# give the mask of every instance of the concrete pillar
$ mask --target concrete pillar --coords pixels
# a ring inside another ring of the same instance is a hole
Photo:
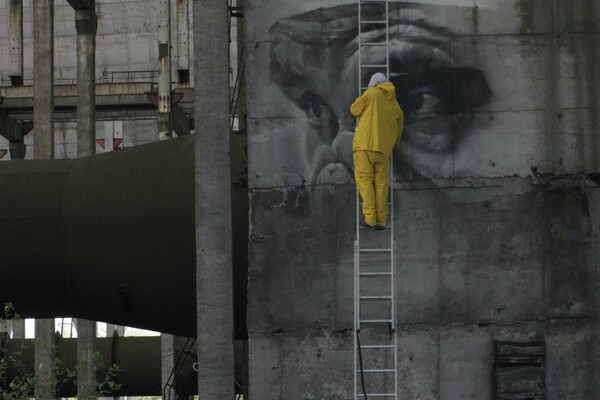
[[[54,159],[54,87],[53,83],[54,71],[54,0],[34,0],[33,5],[34,14],[33,18],[34,26],[34,109],[33,113],[34,125],[34,159]],[[36,320],[35,327],[35,382],[35,397],[41,399],[52,399],[56,398],[54,389],[56,381],[54,370],[56,353],[54,339],[55,326],[53,319]]]
[[[77,34],[77,149],[78,158],[94,155],[96,148],[95,135],[95,54],[96,46],[95,37],[97,29],[97,19],[95,11],[95,0],[67,0],[75,10],[75,22]],[[78,398],[86,400],[97,398],[95,385],[96,379],[95,368],[96,334],[97,326],[95,321],[79,319],[77,323],[78,338],[77,343],[77,388]]]
[[[54,319],[39,319],[35,321],[35,336],[36,338],[34,348],[35,353],[34,357],[35,373],[35,399],[56,399],[56,387],[55,364],[56,355],[55,332],[55,323]]]
[[[13,86],[19,86],[23,84],[23,7],[22,0],[10,0],[10,20],[9,25],[10,47],[10,70],[9,74]]]
[[[178,83],[179,87],[189,87],[189,62],[189,4],[188,0],[176,0],[177,18],[177,63]]]
[[[175,351],[175,336],[167,334],[161,334],[161,382],[163,390],[163,398],[172,398],[172,396],[176,397],[176,394],[171,392],[169,387],[164,393],[165,387],[168,383],[174,368],[176,360]]]
[[[12,338],[17,339],[24,339],[25,337],[25,320],[21,319],[17,319],[19,320],[13,320],[12,323]]]
[[[95,385],[96,380],[95,373],[96,367],[95,363],[96,339],[96,322],[82,319],[78,319],[77,322],[77,389],[78,399],[82,400],[97,399]]]
[[[229,148],[229,62],[228,2],[220,0],[205,0],[194,3],[194,54],[202,56],[195,57],[195,116],[196,124],[195,147],[196,205],[197,326],[199,399],[229,399],[234,397],[234,350],[232,257],[231,234],[231,186]]]
[[[33,4],[34,16],[34,106],[33,114],[34,124],[34,159],[54,159],[54,87],[53,83],[54,65],[54,0],[34,0]]]
[[[159,138],[161,140],[170,138],[172,134],[171,121],[171,63],[170,16],[171,12],[170,7],[170,0],[158,0],[158,44],[159,48],[158,85],[158,114],[157,118]]]
[[[78,89],[77,102],[77,145],[78,157],[90,155],[95,153],[96,144],[95,139],[95,54],[96,46],[95,37],[97,29],[97,19],[95,11],[95,0],[90,0],[88,7],[75,10],[75,15],[77,35],[77,75],[78,79],[77,84]]]

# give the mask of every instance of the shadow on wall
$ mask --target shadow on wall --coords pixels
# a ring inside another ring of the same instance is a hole
[[[396,150],[394,167],[397,179],[410,180],[452,175],[454,157],[468,133],[474,110],[488,101],[491,92],[484,74],[475,67],[461,62],[471,58],[475,49],[470,40],[463,40],[451,49],[449,37],[455,35],[449,28],[437,26],[426,13],[436,7],[436,15],[441,11],[471,12],[469,7],[449,6],[425,6],[413,3],[395,2],[389,4],[389,39],[390,79],[396,87],[398,100],[405,112],[406,123],[401,146]],[[349,106],[358,95],[358,6],[354,4],[319,9],[280,20],[271,27],[271,79],[294,105],[305,112],[308,120],[304,148],[307,171],[306,180],[309,184],[318,182],[320,174],[332,164],[341,164],[352,175],[352,139],[356,122],[349,112]],[[379,25],[363,25],[362,42],[380,43],[385,41],[386,30]],[[385,47],[372,47],[362,49],[362,64],[380,64],[385,61]],[[385,19],[385,10],[375,4],[363,6],[363,19],[380,20]],[[378,68],[363,68],[362,86]]]

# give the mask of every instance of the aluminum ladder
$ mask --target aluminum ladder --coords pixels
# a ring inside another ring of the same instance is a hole
[[[398,399],[398,348],[396,328],[396,242],[394,237],[393,159],[390,163],[388,205],[389,216],[387,226],[381,231],[361,227],[362,207],[360,196],[356,190],[356,237],[354,248],[354,399]],[[359,95],[366,91],[371,75],[376,72],[384,72],[389,79],[389,0],[358,0],[358,39]]]

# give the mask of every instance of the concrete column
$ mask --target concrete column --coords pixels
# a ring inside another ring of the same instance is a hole
[[[19,320],[13,320],[12,323],[12,338],[17,339],[24,339],[25,337],[25,320],[21,319],[17,319]]]
[[[96,350],[96,322],[87,320],[77,319],[77,332],[78,336],[77,341],[77,389],[78,399],[82,400],[97,399],[95,388],[96,375],[95,372],[96,368],[94,355]]]
[[[95,37],[97,29],[97,19],[95,11],[95,0],[69,0],[70,5],[75,9],[75,22],[77,34],[77,134],[77,154],[78,158],[94,155],[96,148],[95,135],[95,54],[96,46]],[[77,319],[77,326],[78,337],[77,342],[77,388],[78,398],[86,400],[97,398],[95,387],[96,377],[95,372],[96,368],[94,355],[96,350],[96,338],[97,326],[95,321]]]
[[[170,391],[164,392],[165,387],[169,381],[174,368],[176,359],[175,356],[175,336],[167,334],[161,334],[161,382],[163,390],[163,398],[171,398],[171,396],[177,397],[176,394]]]
[[[188,0],[176,0],[177,2],[176,6],[177,12],[177,61],[178,83],[179,87],[189,87],[189,62],[189,4]]]
[[[35,380],[35,399],[56,399],[56,389],[55,362],[56,356],[55,333],[55,323],[54,319],[39,319],[35,321],[35,337],[36,337],[34,350]]]
[[[158,85],[158,114],[157,118],[159,138],[161,140],[170,138],[172,134],[171,121],[171,67],[170,12],[170,0],[158,0],[158,44],[159,48]]]
[[[33,18],[34,26],[34,109],[33,113],[34,125],[34,159],[54,159],[54,87],[53,83],[54,65],[54,0],[34,0],[33,5],[34,14]],[[35,372],[35,397],[41,399],[55,399],[55,387],[56,379],[54,371],[54,366],[56,354],[54,339],[55,326],[54,319],[42,319],[35,322],[35,335],[36,339],[34,352]]]
[[[10,20],[9,25],[10,47],[10,70],[9,74],[13,86],[19,86],[23,84],[23,7],[22,0],[10,0]]]
[[[96,46],[95,37],[97,29],[97,19],[95,11],[95,0],[90,0],[89,7],[75,10],[75,15],[77,35],[77,73],[78,81],[77,85],[78,89],[77,102],[77,145],[78,157],[94,154],[96,146],[95,139],[95,54]]]
[[[33,114],[34,126],[34,159],[54,159],[54,87],[53,83],[54,65],[54,0],[34,0],[33,4],[34,16],[34,106]]]
[[[226,0],[205,0],[194,3],[194,54],[202,56],[195,57],[195,116],[196,124],[195,147],[196,205],[196,254],[197,276],[196,281],[197,299],[198,377],[199,399],[229,399],[234,397],[234,365],[233,298],[231,227],[231,186],[229,148],[229,66],[228,7]]]

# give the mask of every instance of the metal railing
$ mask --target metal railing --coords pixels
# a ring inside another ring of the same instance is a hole
[[[96,84],[119,83],[149,83],[156,84],[158,80],[158,70],[148,70],[146,71],[104,71],[101,76],[96,78]],[[33,79],[24,79],[20,80],[21,85],[15,85],[15,80],[7,77],[2,77],[0,80],[0,87],[17,86],[32,86],[34,81]],[[73,85],[77,84],[77,78],[54,78],[54,85]]]

